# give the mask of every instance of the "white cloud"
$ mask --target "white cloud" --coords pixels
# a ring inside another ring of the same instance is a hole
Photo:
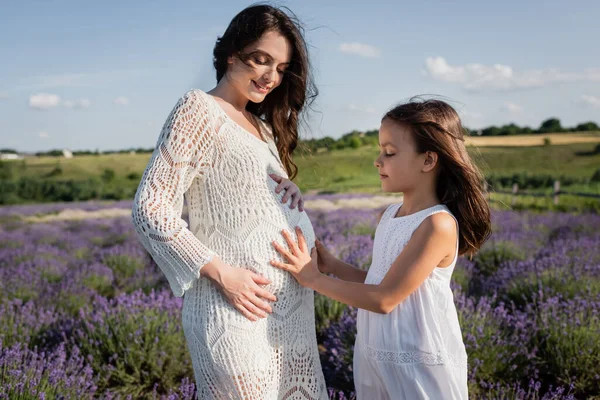
[[[59,106],[61,102],[59,95],[44,93],[39,93],[30,96],[29,101],[29,106],[34,109],[41,110],[47,110]]]
[[[522,106],[516,104],[511,102],[506,102],[500,109],[504,111],[513,114],[518,114],[523,112],[524,110]]]
[[[588,106],[594,108],[599,108],[600,110],[600,98],[595,96],[589,95],[582,95],[581,98],[581,103],[586,106]]]
[[[48,133],[44,131],[42,131],[38,133],[38,136],[43,139],[44,139],[49,137]]]
[[[85,99],[73,100],[67,100],[63,102],[63,105],[68,108],[76,108],[74,109],[81,108],[89,108],[91,105],[91,101],[88,99],[83,98]]]
[[[499,64],[490,65],[476,64],[478,63],[454,66],[449,64],[444,57],[428,57],[425,62],[425,72],[434,79],[443,82],[458,84],[471,91],[495,90],[514,90],[541,87],[555,83],[584,82],[600,82],[600,68],[589,68],[579,72],[564,72],[556,68],[537,70],[515,71],[511,66]]]
[[[119,96],[114,100],[114,104],[119,105],[123,105],[125,106],[130,104],[130,102],[128,98],[123,96]]]
[[[40,110],[48,110],[62,105],[67,108],[72,109],[89,108],[91,105],[91,100],[84,98],[76,100],[66,100],[62,101],[59,95],[44,93],[39,93],[30,96],[29,100],[29,104],[30,108]]]
[[[362,57],[373,58],[379,57],[381,53],[379,49],[373,46],[366,44],[355,42],[351,43],[342,43],[339,48],[340,51],[347,54],[357,55]]]

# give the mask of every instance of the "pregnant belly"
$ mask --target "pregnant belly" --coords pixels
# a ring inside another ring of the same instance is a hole
[[[284,257],[279,254],[272,245],[272,241],[277,241],[281,246],[288,247],[281,230],[289,231],[292,238],[297,244],[296,226],[302,230],[309,251],[314,248],[315,236],[312,224],[306,212],[300,212],[297,208],[291,209],[288,204],[282,204],[278,198],[273,201],[249,205],[250,212],[235,215],[235,211],[227,210],[216,214],[224,217],[207,231],[205,236],[209,246],[224,261],[232,266],[251,270],[272,280],[272,290],[284,290],[294,286],[295,280],[290,274],[275,267],[270,264],[271,260],[285,261]]]
[[[271,265],[270,262],[273,258],[280,261],[288,261],[276,251],[272,245],[272,241],[275,241],[284,247],[290,249],[281,231],[286,230],[290,233],[293,241],[298,244],[298,237],[296,233],[296,227],[300,228],[305,239],[309,252],[314,248],[315,239],[315,235],[312,224],[306,213],[292,210],[294,212],[285,219],[264,230],[264,235],[259,238],[255,247],[264,246],[265,252],[253,252],[254,265],[260,270],[258,272],[264,275],[272,281],[271,288],[276,291],[297,288],[299,288],[294,278],[287,272],[281,270]]]

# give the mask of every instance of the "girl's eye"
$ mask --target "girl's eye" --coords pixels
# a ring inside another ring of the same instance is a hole
[[[390,157],[394,155],[395,155],[395,153],[389,154],[390,153],[385,153],[386,158],[387,157]]]

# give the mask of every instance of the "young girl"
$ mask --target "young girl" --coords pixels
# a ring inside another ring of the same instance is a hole
[[[284,231],[289,250],[274,242],[275,247],[288,263],[273,260],[271,264],[289,272],[302,284],[341,302],[359,308],[354,356],[354,377],[358,399],[467,399],[467,358],[449,282],[459,254],[474,254],[491,234],[490,211],[484,195],[481,175],[471,161],[464,146],[463,131],[459,117],[453,108],[439,100],[412,100],[389,111],[383,118],[379,132],[380,154],[375,162],[385,192],[403,192],[404,202],[387,207],[381,217],[375,235],[372,265],[367,272],[338,260],[317,241],[316,251],[309,252],[300,228],[296,228],[297,243]],[[334,274],[337,279],[325,274]]]

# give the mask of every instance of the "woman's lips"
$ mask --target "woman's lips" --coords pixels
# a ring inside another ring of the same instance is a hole
[[[252,81],[255,87],[259,92],[264,93],[268,93],[270,88],[262,86],[257,83],[258,82]]]

